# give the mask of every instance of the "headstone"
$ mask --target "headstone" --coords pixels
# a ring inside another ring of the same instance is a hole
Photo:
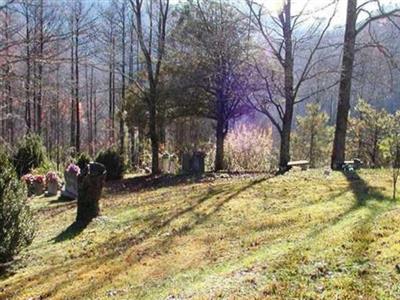
[[[356,170],[360,169],[363,163],[362,162],[360,159],[355,158],[354,161],[354,169]]]
[[[99,202],[106,177],[106,169],[104,165],[99,163],[90,163],[84,169],[79,177],[79,187],[77,211],[77,216],[76,221],[80,223],[86,223],[90,222],[93,218],[97,217],[100,213]]]
[[[61,193],[62,196],[65,197],[72,199],[77,199],[78,197],[78,176],[74,173],[69,172],[65,171],[64,174],[65,184],[63,189]]]
[[[44,183],[35,182],[33,183],[34,193],[37,197],[38,196],[42,195],[44,192]]]
[[[173,154],[173,155],[170,156],[169,173],[174,174],[176,174],[178,170],[178,161],[177,156]]]
[[[187,152],[183,154],[182,159],[182,172],[185,173],[190,173],[191,171],[191,154]]]
[[[191,170],[192,172],[197,174],[201,174],[205,172],[205,165],[204,161],[205,157],[206,156],[204,152],[196,151],[195,153],[194,151],[191,161]]]
[[[58,191],[58,183],[57,181],[53,181],[48,183],[47,192],[49,196],[54,195],[52,196],[57,195]]]
[[[167,174],[170,173],[170,155],[167,153],[165,153],[162,157],[162,172],[163,174]]]

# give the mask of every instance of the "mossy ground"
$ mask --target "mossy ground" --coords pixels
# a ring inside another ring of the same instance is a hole
[[[189,183],[132,191],[124,186],[124,182],[106,190],[102,202],[102,215],[81,232],[67,227],[75,220],[76,202],[59,202],[51,198],[37,198],[31,201],[39,226],[37,236],[32,244],[20,257],[10,273],[0,278],[0,298],[19,299],[37,298],[66,299],[213,299],[218,298],[241,299],[400,299],[400,275],[395,268],[400,261],[400,208],[398,202],[391,200],[391,178],[388,170],[361,170],[359,180],[350,180],[341,173],[333,173],[327,176],[320,170],[293,173],[273,178],[219,179],[211,182]]]

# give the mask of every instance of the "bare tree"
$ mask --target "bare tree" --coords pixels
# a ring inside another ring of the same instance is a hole
[[[149,0],[145,2],[142,0],[130,0],[131,6],[135,20],[134,27],[145,62],[146,83],[141,88],[143,99],[146,103],[149,114],[149,125],[152,153],[152,173],[155,174],[159,172],[159,161],[158,157],[159,147],[159,128],[157,120],[160,114],[159,107],[161,99],[159,93],[160,75],[162,66],[164,59],[167,28],[167,22],[169,14],[169,0]]]
[[[344,36],[342,65],[341,70],[338,102],[337,111],[336,125],[332,155],[331,165],[332,169],[341,169],[345,159],[345,148],[348,119],[350,108],[351,92],[356,42],[357,37],[368,25],[377,20],[389,17],[399,13],[400,9],[396,8],[389,11],[385,11],[379,0],[363,1],[360,5],[357,0],[347,0],[347,9],[346,28]],[[367,6],[372,3],[377,4],[378,8],[377,13],[373,13],[367,10]],[[367,14],[366,18],[357,24],[357,20],[362,13]]]
[[[290,139],[295,105],[306,100],[320,91],[315,91],[311,93],[302,93],[301,89],[304,83],[317,77],[319,72],[315,72],[315,68],[324,58],[317,55],[323,46],[324,37],[330,26],[336,11],[337,0],[333,0],[328,6],[320,9],[326,9],[333,6],[333,11],[330,17],[325,21],[311,17],[319,11],[307,11],[308,0],[301,11],[296,14],[292,13],[292,0],[285,1],[282,8],[277,17],[265,10],[263,6],[251,0],[246,0],[250,9],[252,22],[266,43],[266,47],[274,58],[278,67],[266,74],[259,66],[257,61],[255,67],[265,84],[265,89],[255,88],[253,99],[249,102],[254,108],[268,117],[279,133],[280,137],[280,148],[279,171],[284,172],[288,170],[288,164],[290,160]],[[301,58],[300,64],[296,64],[295,60]],[[284,101],[279,101],[283,97]]]

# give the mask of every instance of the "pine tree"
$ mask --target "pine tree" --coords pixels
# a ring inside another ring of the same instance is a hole
[[[293,156],[297,159],[306,159],[310,161],[310,166],[314,168],[323,164],[329,161],[329,155],[331,147],[333,128],[328,125],[329,118],[325,112],[321,112],[321,108],[319,104],[313,103],[306,106],[306,115],[303,117],[297,117],[297,127],[293,139]]]
[[[31,213],[29,207],[26,202],[27,198],[27,193],[23,182],[18,177],[9,159],[3,150],[0,149],[0,228],[0,263],[5,263],[11,261],[14,256],[19,253],[21,249],[32,241],[34,234],[34,226]]]

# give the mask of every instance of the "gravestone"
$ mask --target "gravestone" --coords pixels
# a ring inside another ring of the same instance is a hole
[[[191,154],[187,152],[182,155],[182,172],[185,173],[190,173],[191,171]]]
[[[65,184],[63,189],[61,193],[62,196],[68,198],[73,199],[77,199],[78,197],[78,176],[74,173],[69,172],[65,171],[64,174]]]
[[[203,174],[205,171],[205,161],[204,163],[205,157],[205,153],[200,151],[195,151],[197,152],[194,152],[192,157],[191,160],[191,172],[198,174]]]
[[[173,155],[170,156],[169,173],[174,174],[176,174],[178,170],[178,161],[177,156],[173,154]]]
[[[35,183],[33,183],[34,193],[37,197],[38,196],[42,195],[44,192],[44,183],[33,182]]]
[[[356,170],[360,169],[363,163],[360,159],[355,158],[354,161],[354,169]]]
[[[104,165],[99,163],[89,163],[84,169],[78,179],[79,183],[79,188],[77,208],[77,216],[76,221],[80,223],[88,223],[94,218],[98,216],[100,212],[99,202],[106,177],[106,169]]]
[[[56,181],[52,181],[48,183],[47,192],[49,196],[52,196],[57,195],[58,191],[58,182]]]
[[[162,172],[163,174],[167,174],[170,173],[170,157],[168,153],[165,153],[162,157]]]

